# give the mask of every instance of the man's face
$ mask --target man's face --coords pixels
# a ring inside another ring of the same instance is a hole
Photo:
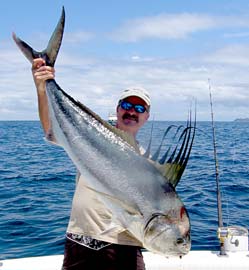
[[[149,117],[149,108],[145,101],[138,97],[134,96],[130,96],[124,100],[134,105],[143,105],[146,109],[147,110],[143,113],[138,113],[133,106],[131,109],[127,110],[124,109],[120,106],[117,107],[117,126],[118,128],[134,135],[135,135],[148,119]]]

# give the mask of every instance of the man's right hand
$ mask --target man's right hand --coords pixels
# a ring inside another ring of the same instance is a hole
[[[34,81],[38,92],[45,92],[45,81],[49,79],[54,79],[55,77],[55,70],[53,67],[47,66],[45,64],[45,60],[41,58],[37,58],[33,60],[32,67],[32,72]]]

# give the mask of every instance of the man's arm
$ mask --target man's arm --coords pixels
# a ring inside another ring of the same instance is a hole
[[[55,75],[55,71],[54,68],[49,66],[45,66],[45,62],[42,58],[38,58],[33,60],[32,67],[32,72],[34,81],[37,91],[38,102],[38,106],[40,121],[42,125],[45,135],[49,135],[51,126],[49,115],[48,106],[48,104],[46,92],[46,80],[50,79],[54,79]]]

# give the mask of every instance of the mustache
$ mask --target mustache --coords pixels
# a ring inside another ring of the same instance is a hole
[[[134,120],[137,122],[138,122],[138,117],[135,115],[129,113],[125,113],[122,117],[123,120],[127,119]]]

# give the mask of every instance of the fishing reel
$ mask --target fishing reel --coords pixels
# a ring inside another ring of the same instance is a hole
[[[224,250],[227,251],[248,251],[248,231],[246,228],[239,226],[230,226],[228,227],[219,227],[217,232],[219,241],[220,241],[220,244],[224,246]]]

